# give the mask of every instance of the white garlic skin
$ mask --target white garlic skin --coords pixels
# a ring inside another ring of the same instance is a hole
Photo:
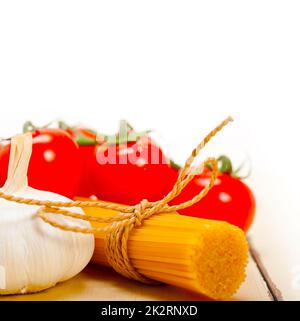
[[[0,266],[4,267],[5,271],[5,288],[0,290],[0,294],[21,294],[37,292],[53,286],[60,282],[70,279],[77,274],[87,265],[91,258],[94,250],[94,236],[91,234],[87,234],[65,231],[51,226],[38,217],[36,213],[39,207],[7,201],[0,198]],[[27,187],[13,194],[16,196],[40,200],[59,201],[71,201],[65,197],[54,193],[37,190]],[[69,225],[85,227],[90,227],[90,223],[82,220],[77,220],[59,215],[51,214],[47,214],[58,222]],[[84,214],[83,211],[79,208],[70,208],[71,211]]]

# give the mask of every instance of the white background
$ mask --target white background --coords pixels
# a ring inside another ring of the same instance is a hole
[[[60,117],[71,123],[83,123],[104,132],[114,132],[120,118],[126,118],[138,129],[150,128],[156,130],[154,134],[170,156],[182,163],[204,134],[230,113],[236,121],[209,145],[203,156],[225,153],[231,155],[236,164],[249,155],[252,161],[253,173],[248,182],[254,191],[258,202],[257,218],[251,232],[254,241],[271,276],[288,299],[300,299],[300,286],[297,282],[300,271],[300,243],[299,166],[300,154],[299,150],[300,64],[300,1],[295,1],[127,1],[0,1],[0,136],[5,137],[20,131],[23,122],[30,119],[40,125]]]

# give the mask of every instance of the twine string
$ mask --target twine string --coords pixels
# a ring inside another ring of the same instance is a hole
[[[184,188],[188,185],[196,174],[196,171],[191,172],[191,167],[195,159],[208,142],[230,122],[234,120],[230,117],[228,117],[209,133],[192,152],[186,161],[179,173],[178,178],[170,192],[161,200],[154,202],[150,202],[144,198],[140,203],[133,206],[123,206],[103,201],[72,201],[64,202],[44,201],[24,198],[6,194],[0,191],[0,198],[13,202],[23,204],[40,206],[36,214],[45,222],[56,228],[66,231],[81,233],[92,233],[96,234],[100,232],[105,233],[105,251],[109,264],[119,273],[129,278],[137,280],[146,283],[153,283],[154,281],[144,276],[135,269],[130,260],[128,253],[128,240],[130,233],[133,229],[142,225],[143,221],[156,214],[173,212],[184,208],[189,207],[198,202],[206,195],[213,186],[217,177],[218,171],[218,164],[216,158],[208,158],[197,168],[199,169],[210,164],[212,168],[210,180],[206,187],[198,194],[191,199],[178,205],[169,206],[168,203],[181,193]],[[57,215],[61,215],[90,222],[109,223],[104,227],[86,227],[63,224],[48,215],[49,213]],[[81,208],[90,207],[94,207],[113,210],[119,213],[112,217],[98,217],[76,213],[65,208],[73,208],[77,207]]]

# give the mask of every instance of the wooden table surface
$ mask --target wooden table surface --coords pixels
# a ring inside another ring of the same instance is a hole
[[[127,279],[119,275],[110,268],[100,266],[90,265],[75,277],[68,281],[61,283],[54,287],[39,293],[27,295],[5,296],[0,297],[0,300],[20,300],[24,301],[31,300],[98,300],[100,301],[105,300],[169,300],[173,301],[180,300],[209,300],[197,294],[186,290],[167,285],[157,286],[150,286],[141,284]],[[247,270],[247,279],[232,300],[273,300],[272,295],[254,260],[251,256]]]

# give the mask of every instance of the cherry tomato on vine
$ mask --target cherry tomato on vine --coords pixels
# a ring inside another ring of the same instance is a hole
[[[155,201],[161,199],[169,192],[173,185],[172,178],[173,170],[159,147],[150,140],[147,140],[142,143],[138,141],[137,142],[123,143],[115,145],[108,145],[106,150],[100,146],[95,149],[94,178],[94,186],[98,193],[99,198],[107,200],[131,205],[136,204],[145,198],[151,201]],[[152,163],[150,157],[154,154],[158,156],[158,163]],[[114,163],[113,159],[117,161]]]
[[[80,174],[80,166],[78,145],[66,131],[60,129],[48,128],[32,129],[33,143],[32,152],[28,172],[28,178],[29,186],[34,188],[53,192],[72,198],[78,193]],[[10,144],[7,144],[0,149],[0,184],[1,186],[6,182],[10,148]]]
[[[221,170],[219,173],[215,184],[204,198],[192,206],[178,211],[181,215],[193,216],[208,219],[226,221],[239,227],[245,231],[248,230],[253,220],[255,212],[255,199],[253,194],[249,187],[240,179],[232,175],[232,167],[228,158],[224,156],[221,156],[223,163]],[[179,204],[189,200],[194,196],[200,193],[209,182],[211,175],[211,170],[205,167],[201,174],[195,176],[191,182],[186,187],[170,204],[171,205]]]
[[[122,121],[120,127],[120,133],[111,136],[98,134],[98,135],[87,129],[77,128],[69,128],[78,143],[83,163],[83,173],[81,181],[80,196],[87,196],[94,195],[103,200],[132,205],[137,203],[146,198],[150,201],[158,200],[164,197],[171,189],[176,179],[177,173],[171,165],[170,161],[166,158],[161,149],[147,134],[148,132],[136,133],[127,122]]]
[[[64,130],[71,135],[72,139],[78,144],[79,151],[78,151],[80,166],[80,181],[76,196],[89,197],[95,194],[93,187],[93,174],[92,170],[94,158],[95,145],[97,144],[97,134],[93,131],[89,129],[78,127],[71,127],[64,122],[59,122],[59,127]]]

